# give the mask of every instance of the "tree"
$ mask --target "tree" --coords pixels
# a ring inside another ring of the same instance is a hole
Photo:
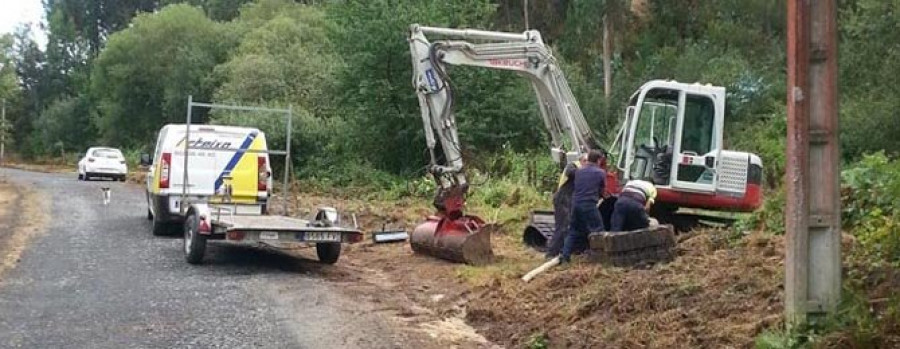
[[[238,16],[239,13],[242,6],[246,4],[254,2],[253,0],[162,0],[162,4],[165,5],[179,3],[186,3],[196,7],[202,8],[209,18],[219,21],[226,21],[231,20]]]
[[[10,34],[0,35],[0,99],[7,99],[11,98],[18,88],[15,74],[14,55],[14,37]]]
[[[372,1],[349,1],[334,5],[328,11],[340,29],[334,33],[334,41],[347,66],[338,75],[338,91],[337,100],[352,127],[347,142],[351,143],[350,149],[365,149],[359,156],[377,168],[397,172],[413,171],[427,164],[422,122],[415,92],[410,84],[412,74],[407,37],[410,24],[416,23],[432,26],[482,28],[489,28],[489,20],[495,11],[493,5],[484,0],[437,1],[433,2],[376,0]],[[533,149],[543,134],[533,92],[524,79],[511,73],[473,68],[453,67],[451,74],[457,87],[457,102],[456,114],[465,151],[477,150],[481,151],[498,150],[506,144],[518,149]]]
[[[221,84],[216,90],[215,100],[227,103],[274,105],[280,107],[292,106],[294,113],[294,134],[292,146],[296,155],[295,162],[305,168],[307,163],[318,164],[331,157],[316,155],[324,154],[330,143],[342,133],[338,126],[343,126],[343,118],[335,110],[335,104],[330,102],[330,95],[335,92],[334,82],[338,70],[344,67],[342,58],[336,54],[328,31],[335,29],[322,10],[309,5],[303,5],[285,0],[262,0],[243,9],[239,18],[232,23],[242,34],[242,40],[228,61],[216,67],[215,72]],[[284,148],[283,118],[265,118],[245,113],[231,113],[215,112],[214,121],[223,123],[256,126],[266,131],[273,148]]]
[[[32,146],[36,146],[45,152],[55,154],[82,151],[88,147],[95,138],[95,132],[90,120],[91,107],[85,95],[77,97],[65,97],[51,102],[35,121],[35,132]]]
[[[99,113],[95,120],[102,139],[111,144],[126,146],[145,146],[154,132],[167,122],[184,122],[187,95],[193,95],[196,100],[210,100],[216,85],[212,73],[215,66],[225,61],[228,53],[237,43],[237,37],[226,25],[214,22],[205,16],[201,10],[187,5],[180,4],[165,7],[157,13],[137,15],[130,27],[111,36],[106,48],[96,60],[91,77],[92,92],[99,104]],[[195,112],[198,121],[203,120],[205,114],[201,109]]]
[[[83,42],[89,53],[90,57],[95,57],[99,52],[106,38],[112,33],[126,27],[136,13],[154,11],[158,2],[157,0],[45,0],[44,4],[50,26],[50,33],[52,37],[63,25],[68,32],[62,37],[71,43],[78,41]]]
[[[602,65],[603,89],[605,98],[609,100],[612,94],[613,72],[613,57],[616,52],[615,43],[621,36],[618,32],[620,28],[624,28],[629,15],[629,8],[625,0],[574,0],[569,2],[569,7],[566,15],[568,27],[566,33],[567,37],[563,46],[568,54],[572,54],[576,57],[595,57],[598,45]],[[642,8],[639,3],[635,10],[639,10]]]
[[[7,119],[6,112],[7,104],[16,94],[18,88],[15,76],[14,57],[13,45],[14,41],[13,36],[9,34],[5,34],[0,37],[0,104],[2,104],[3,114],[0,120],[0,150],[0,160],[3,160],[6,142],[9,138],[11,129],[11,124]]]
[[[335,53],[329,35],[333,25],[325,16],[324,12],[308,5],[302,5],[284,0],[263,0],[245,9],[239,19],[233,23],[243,31],[242,41],[234,51],[229,61],[216,68],[222,84],[216,92],[217,99],[250,102],[276,101],[303,107],[321,115],[330,103],[322,103],[330,94],[335,72],[343,66],[341,57]]]
[[[547,41],[552,44],[554,40],[560,38],[566,21],[567,9],[572,0],[529,0],[497,0],[497,9],[491,19],[492,26],[504,31],[520,32],[529,29],[539,30]],[[527,26],[525,20],[526,13],[528,18]]]
[[[43,70],[42,78],[45,89],[39,96],[43,104],[67,96],[77,94],[75,80],[84,76],[89,65],[90,53],[90,42],[79,34],[79,29],[74,21],[62,11],[62,2],[48,11],[48,40],[45,52],[46,64]]]
[[[43,96],[48,92],[49,79],[45,78],[46,57],[32,37],[31,30],[28,26],[19,26],[13,35],[13,63],[19,87],[18,95],[7,108],[8,117],[14,131],[12,144],[19,145],[17,150],[27,155],[32,155],[38,150],[29,146],[25,146],[33,128],[33,121],[37,118],[44,106]]]
[[[891,155],[900,155],[900,139],[896,136],[900,130],[896,110],[900,109],[900,102],[897,98],[900,93],[900,87],[889,78],[900,74],[900,35],[896,29],[900,26],[900,1],[857,0],[848,3],[840,12],[840,30],[841,42],[840,63],[841,122],[850,127],[843,127],[841,132],[842,150],[844,157],[849,160],[859,159],[863,154],[884,150]]]

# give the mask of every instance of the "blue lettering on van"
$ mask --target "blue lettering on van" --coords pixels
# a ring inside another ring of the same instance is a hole
[[[217,140],[204,140],[202,137],[195,140],[190,141],[189,146],[193,148],[218,149],[230,149],[232,146],[231,142],[221,142]]]
[[[188,144],[189,147],[195,149],[232,149],[232,143],[228,141],[210,140],[205,140],[201,137],[194,140],[189,141]],[[176,145],[176,148],[182,148],[186,138],[182,138]]]

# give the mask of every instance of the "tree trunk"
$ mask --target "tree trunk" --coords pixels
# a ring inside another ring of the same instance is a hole
[[[527,0],[523,0],[523,7],[525,24],[525,28],[526,30],[530,30],[529,15],[529,1]]]
[[[607,100],[610,98],[612,85],[611,56],[612,54],[612,25],[608,19],[608,15],[604,15],[603,20],[602,54],[604,79],[604,95]]]

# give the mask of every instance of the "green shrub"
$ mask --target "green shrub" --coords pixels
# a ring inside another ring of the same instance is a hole
[[[301,180],[305,190],[316,190],[330,193],[335,195],[354,196],[361,194],[383,196],[403,180],[398,177],[377,169],[373,166],[365,162],[343,161],[337,161],[299,170]]]
[[[855,251],[870,259],[888,262],[900,266],[900,224],[896,223],[900,215],[900,208],[896,205],[900,204],[900,162],[890,159],[881,151],[867,156],[848,169],[842,172],[842,221],[844,228],[852,233],[857,239],[860,247]]]
[[[890,327],[895,326],[899,320],[900,300],[895,297],[886,302],[885,309],[879,312],[873,311],[865,291],[847,281],[842,291],[842,298],[837,309],[834,313],[824,317],[811,317],[807,322],[788,328],[769,329],[761,333],[755,340],[755,347],[761,349],[804,348],[868,348],[885,347],[890,341],[885,335],[897,330]]]
[[[410,197],[427,198],[432,197],[436,190],[436,184],[430,175],[424,175],[420,177],[409,178],[396,182],[391,189],[391,197],[396,198]]]
[[[127,164],[128,168],[132,170],[137,169],[139,166],[140,158],[140,154],[146,152],[140,149],[122,149],[122,152]]]
[[[529,338],[525,346],[530,349],[545,349],[549,347],[548,340],[546,334],[542,333],[533,333]]]
[[[787,130],[786,113],[783,106],[774,107],[772,113],[752,122],[736,123],[726,122],[726,129],[734,129],[730,134],[730,144],[725,145],[730,149],[752,152],[758,155],[763,160],[764,181],[767,188],[777,188],[781,186],[786,164],[786,134]]]
[[[786,203],[784,188],[778,188],[778,189],[770,191],[765,194],[764,202],[762,207],[748,216],[740,220],[733,226],[733,230],[740,233],[755,230],[760,230],[779,235],[785,234],[784,217],[784,211]]]
[[[857,238],[860,246],[856,251],[874,259],[887,261],[893,263],[900,263],[900,217],[900,198],[900,162],[889,159],[882,151],[865,157],[857,163],[844,170],[841,175],[842,189],[842,227]],[[741,232],[749,230],[763,230],[776,234],[785,233],[784,220],[784,210],[786,206],[786,199],[783,187],[766,193],[766,198],[762,208],[736,224],[733,229]]]

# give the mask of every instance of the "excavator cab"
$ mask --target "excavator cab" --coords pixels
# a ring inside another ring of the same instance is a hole
[[[673,210],[681,207],[743,212],[752,211],[761,205],[760,185],[762,164],[758,156],[748,153],[724,150],[723,139],[724,128],[725,88],[708,85],[679,83],[674,81],[654,80],[645,84],[631,97],[620,133],[617,165],[621,183],[636,179],[651,181],[658,187],[661,207]]]

